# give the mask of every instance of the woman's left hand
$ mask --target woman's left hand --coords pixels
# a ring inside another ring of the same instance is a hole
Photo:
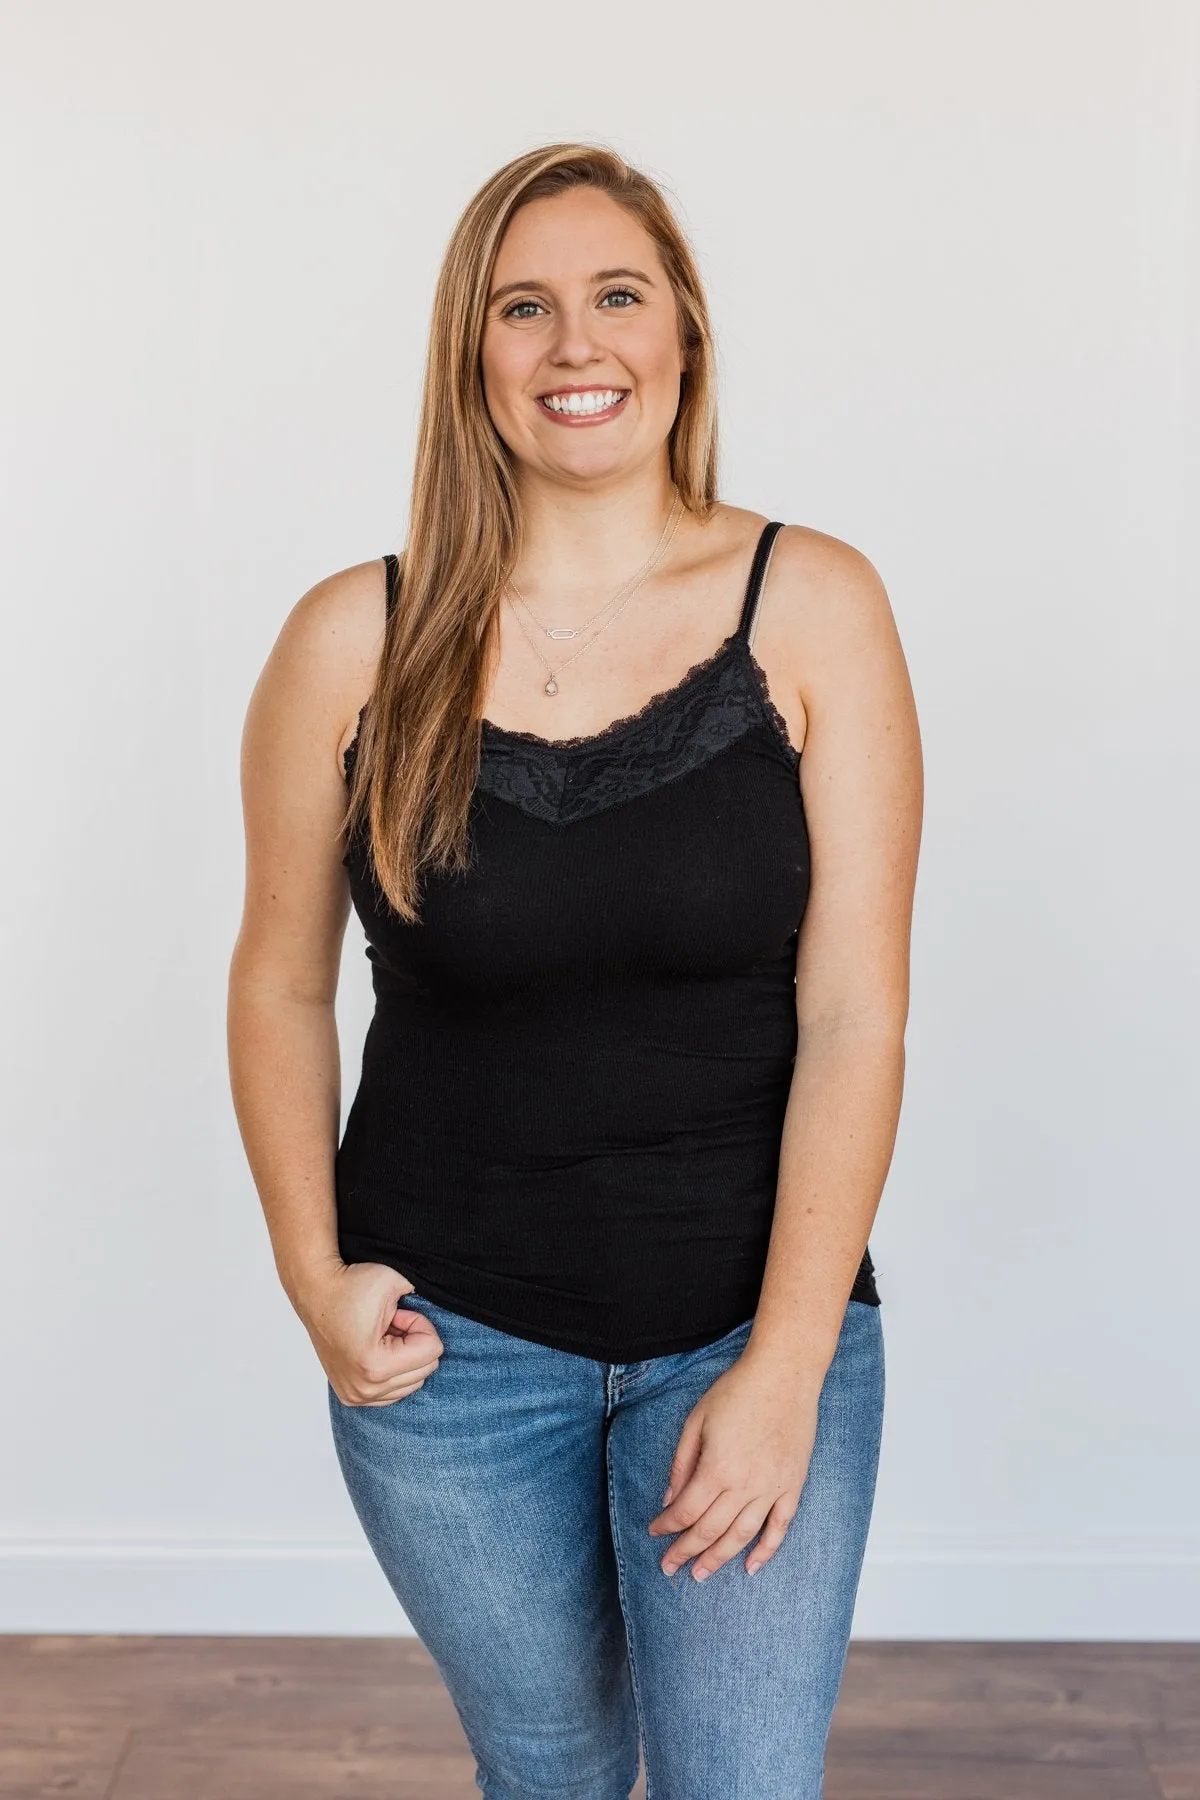
[[[664,1508],[647,1527],[652,1535],[678,1534],[665,1553],[660,1566],[669,1575],[694,1556],[693,1578],[703,1580],[763,1532],[746,1561],[748,1574],[763,1565],[780,1546],[801,1498],[816,1434],[819,1385],[809,1395],[762,1364],[752,1364],[743,1356],[719,1377],[702,1396],[685,1421],[670,1470]]]

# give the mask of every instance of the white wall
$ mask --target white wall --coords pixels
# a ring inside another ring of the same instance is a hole
[[[601,137],[668,180],[682,202],[709,280],[724,355],[726,497],[845,537],[869,554],[889,584],[924,727],[928,786],[905,1117],[875,1242],[886,1306],[891,1410],[859,1631],[884,1635],[1184,1637],[1200,1630],[1200,1426],[1196,1400],[1197,1160],[1198,138],[1199,13],[1184,0],[857,0],[530,14],[468,1],[460,6],[76,3],[9,10],[2,30],[4,481],[5,1076],[0,1615],[10,1630],[389,1631],[405,1627],[363,1545],[329,1446],[321,1372],[279,1288],[234,1124],[224,1063],[224,984],[242,896],[237,742],[249,690],[289,607],[322,574],[401,545],[431,283],[452,221],[478,183],[509,155],[557,136]],[[360,930],[350,922],[341,1010],[348,1104],[370,999]]]

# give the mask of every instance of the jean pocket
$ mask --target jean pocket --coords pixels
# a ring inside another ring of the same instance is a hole
[[[427,1312],[440,1312],[445,1310],[426,1297],[415,1292],[404,1294],[397,1303],[399,1308],[416,1311]]]

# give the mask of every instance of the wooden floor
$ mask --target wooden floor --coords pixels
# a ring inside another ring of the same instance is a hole
[[[435,1667],[417,1640],[0,1637],[0,1796],[8,1800],[292,1800],[479,1800],[472,1757]],[[826,1800],[1200,1800],[1200,1645],[863,1644],[852,1648],[830,1747]]]

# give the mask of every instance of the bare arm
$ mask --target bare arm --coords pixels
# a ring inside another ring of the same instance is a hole
[[[921,752],[910,683],[886,595],[873,567],[849,545],[791,527],[779,535],[765,595],[785,717],[803,722],[793,741],[803,742],[800,777],[812,849],[812,885],[798,948],[796,989],[798,1047],[783,1130],[775,1209],[763,1283],[744,1352],[693,1406],[680,1433],[662,1510],[647,1526],[651,1535],[677,1534],[660,1562],[668,1574],[694,1557],[693,1575],[702,1580],[757,1538],[744,1566],[750,1574],[776,1555],[799,1504],[816,1436],[820,1393],[836,1351],[854,1276],[867,1241],[893,1150],[903,1082],[910,926],[922,811]]]
[[[873,1222],[894,1147],[903,1085],[911,920],[923,804],[922,762],[918,726],[908,674],[886,593],[871,563],[848,546],[816,534],[784,532],[772,572],[772,606],[788,610],[794,626],[792,653],[807,722],[800,773],[812,848],[812,886],[797,959],[798,1052],[783,1133],[775,1216],[759,1304],[746,1356],[818,1393],[832,1359],[848,1297]]]
[[[268,1226],[278,1274],[341,1400],[353,1404],[387,1404],[421,1384],[442,1349],[436,1333],[422,1314],[395,1311],[412,1282],[380,1264],[343,1265],[337,1243],[334,1166],[340,1120],[340,1058],[334,1010],[342,945],[350,904],[339,825],[346,800],[338,747],[370,686],[383,623],[383,582],[377,562],[346,571],[311,589],[291,612],[253,691],[243,732],[241,770],[246,845],[244,914],[230,965],[227,1022],[231,1086],[240,1132]]]

